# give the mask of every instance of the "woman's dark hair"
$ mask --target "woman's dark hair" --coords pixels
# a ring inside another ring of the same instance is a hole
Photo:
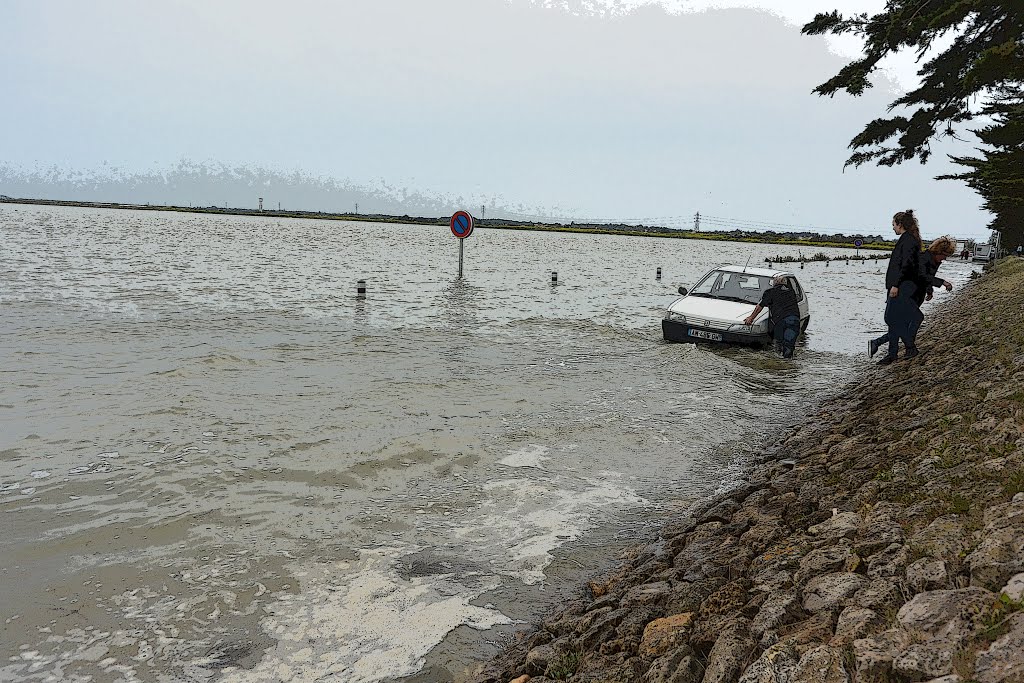
[[[914,239],[921,245],[921,239],[918,221],[912,209],[908,209],[904,211],[898,212],[893,216],[893,220],[907,232],[911,234]]]

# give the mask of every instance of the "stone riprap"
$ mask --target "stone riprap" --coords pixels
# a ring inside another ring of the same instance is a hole
[[[922,356],[884,368],[873,368],[790,433],[783,435],[741,486],[693,508],[685,518],[668,521],[656,541],[632,550],[615,573],[588,582],[584,597],[565,605],[472,675],[473,683],[543,683],[554,680],[593,683],[851,683],[855,681],[1024,683],[1024,279],[1024,260],[1008,259],[990,269],[935,315],[921,333]]]

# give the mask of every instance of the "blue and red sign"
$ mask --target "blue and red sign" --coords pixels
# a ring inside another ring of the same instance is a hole
[[[861,247],[863,244],[863,240],[859,238],[855,239],[854,243],[857,248]]]
[[[473,218],[468,212],[460,210],[453,214],[450,220],[450,225],[451,231],[458,239],[464,239],[470,236],[473,230]]]

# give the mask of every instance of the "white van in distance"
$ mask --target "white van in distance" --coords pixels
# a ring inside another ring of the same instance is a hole
[[[991,261],[994,257],[994,245],[988,244],[976,244],[972,258],[973,261]]]

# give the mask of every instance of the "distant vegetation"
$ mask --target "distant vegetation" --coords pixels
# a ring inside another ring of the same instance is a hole
[[[786,256],[778,255],[766,258],[766,262],[775,263],[807,262],[830,261],[857,261],[880,260],[888,259],[891,255],[887,253],[864,255],[855,255],[831,256],[822,252],[818,252],[810,256],[806,256],[801,253],[796,256]]]
[[[856,248],[855,239],[864,241],[860,249],[891,250],[894,244],[875,236],[850,235],[827,235],[814,232],[785,232],[740,230],[724,231],[693,231],[654,226],[616,224],[560,224],[513,221],[502,219],[474,219],[475,225],[481,228],[527,230],[595,234],[692,239],[780,244],[811,247]],[[190,207],[159,205],[11,198],[0,195],[0,203],[70,206],[94,208],[185,212],[195,213],[293,218],[448,226],[449,217],[423,217],[404,215],[400,216],[377,214],[329,213],[316,211],[270,210],[261,211],[241,208],[207,207]]]

